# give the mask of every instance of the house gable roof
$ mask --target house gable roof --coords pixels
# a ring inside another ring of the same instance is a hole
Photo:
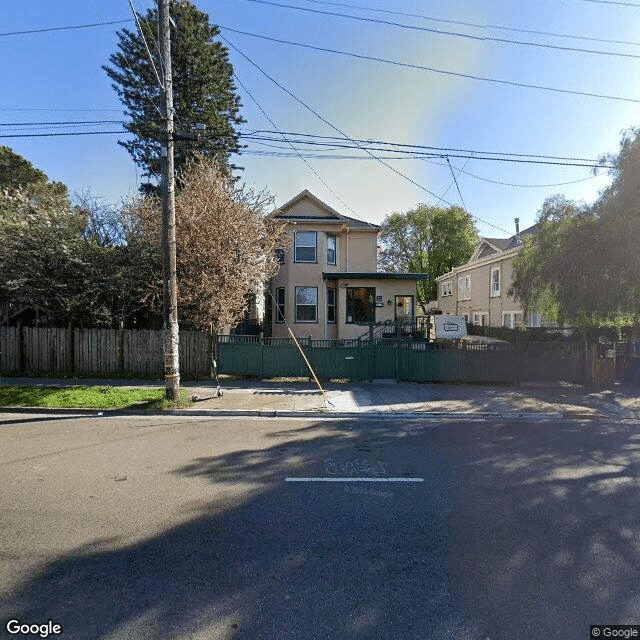
[[[436,281],[449,278],[456,273],[474,266],[474,263],[489,259],[494,256],[498,259],[503,256],[499,255],[509,253],[510,256],[515,254],[518,249],[523,246],[522,237],[538,233],[538,225],[534,224],[521,232],[508,238],[482,238],[476,247],[470,259],[464,264],[454,268],[449,272],[438,277]]]
[[[351,228],[378,232],[381,228],[376,225],[347,216],[341,214],[318,198],[306,189],[271,213],[272,217],[291,222],[315,222],[345,224]]]

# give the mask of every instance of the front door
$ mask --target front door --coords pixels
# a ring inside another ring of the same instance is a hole
[[[414,296],[397,296],[395,298],[395,321],[403,320],[413,318],[414,314]]]

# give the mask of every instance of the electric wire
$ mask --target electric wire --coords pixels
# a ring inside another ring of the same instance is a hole
[[[462,153],[508,156],[532,158],[555,160],[562,160],[593,163],[597,163],[599,161],[589,158],[579,157],[522,153],[493,151],[486,151],[447,147],[440,147],[429,145],[422,145],[367,139],[355,139],[355,143],[370,144],[390,145],[397,149],[404,148],[419,150],[426,150],[446,154],[451,152]],[[283,132],[287,135],[312,138],[320,140],[329,140],[344,143],[344,138],[300,132]],[[240,134],[247,139],[254,140],[275,140],[272,138],[255,137],[259,134],[273,134],[273,131],[261,130],[255,130],[250,133]],[[307,141],[308,144],[323,144],[311,141]]]
[[[282,90],[326,124],[350,141],[358,146],[359,148],[398,175],[402,177],[438,200],[449,206],[454,206],[453,204],[445,200],[419,183],[375,155],[370,151],[363,147],[336,126],[321,115],[271,76],[256,63],[247,56],[228,40],[222,36],[223,40],[271,81]],[[505,230],[476,216],[469,214],[472,217],[484,223],[501,231],[506,232]]]
[[[342,18],[400,28],[407,30],[413,30],[447,36],[463,38],[471,40],[541,48],[565,51],[627,58],[640,59],[640,55],[636,54],[589,49],[525,41],[512,40],[505,38],[499,38],[488,36],[482,36],[452,31],[446,31],[432,28],[406,24],[392,21],[347,14],[273,2],[269,0],[246,0],[249,2],[329,16]]]
[[[141,96],[144,96],[150,105],[157,111],[161,118],[164,118],[162,110],[158,107],[150,96],[145,96],[146,88],[144,87],[127,59],[127,55],[121,49],[122,60],[131,74],[131,78],[137,83],[141,90]],[[90,0],[96,12],[102,17],[101,13],[94,0]],[[164,91],[162,84],[160,84],[160,88]]]
[[[157,80],[158,84],[163,91],[165,90],[165,85],[161,79],[154,62],[153,57],[150,50],[143,31],[140,22],[137,12],[135,10],[132,0],[128,0],[137,25],[138,31],[143,42],[148,55],[149,60]]]
[[[45,137],[72,136],[97,135],[110,134],[115,134],[132,133],[126,130],[122,130],[120,131],[109,131],[71,132],[42,133],[34,134],[33,133],[27,134],[4,134],[0,133],[0,139],[5,138],[22,138]]]
[[[583,0],[585,1],[599,4],[612,5],[626,6],[633,7],[640,7],[640,4],[636,3],[611,0]]]
[[[318,173],[312,165],[308,162],[306,158],[301,155],[297,149],[286,137],[281,131],[280,133],[281,137],[293,150],[299,158],[303,161],[316,177],[341,203],[344,206],[354,215],[358,217],[348,204],[334,191]],[[275,129],[279,131],[278,127],[274,123],[253,95],[242,82],[234,72],[234,77],[253,101],[264,116]]]
[[[339,6],[340,7],[371,12],[417,18],[433,22],[453,24],[486,30],[490,29],[507,31],[552,37],[603,43],[612,44],[618,44],[636,46],[640,46],[640,42],[577,35],[511,27],[502,25],[484,24],[480,24],[467,21],[441,18],[406,12],[362,6],[324,0],[299,0],[304,2],[323,5]]]
[[[26,30],[0,33],[0,37],[4,37],[11,36],[31,34],[67,30],[72,30],[83,29],[116,24],[120,24],[132,22],[132,19],[108,21],[81,25],[54,27]]]
[[[103,124],[122,124],[122,120],[93,120],[89,121],[56,121],[34,122],[22,122],[4,123],[0,122],[0,126],[5,126],[9,127],[18,126],[29,126],[60,125],[86,125],[90,124],[94,125]]]
[[[406,63],[395,60],[312,45],[263,35],[227,27],[219,26],[223,30],[286,45],[293,46],[365,60],[378,62],[395,66],[455,77],[485,82],[562,94],[634,103],[640,103],[640,99],[616,96],[611,95],[552,87],[530,83],[525,83],[456,72],[412,63]]]
[[[282,90],[326,124],[346,139],[350,141],[364,151],[399,175],[410,181],[417,186],[424,190],[431,195],[441,200],[438,196],[410,178],[388,164],[378,158],[372,153],[364,148],[337,127],[327,120],[316,111],[287,89],[280,83],[264,71],[264,70],[229,41],[223,37],[224,41],[230,46],[271,81]],[[453,206],[446,201],[442,200],[446,204]]]

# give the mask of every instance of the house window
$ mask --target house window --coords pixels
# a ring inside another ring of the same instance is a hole
[[[327,288],[327,323],[336,323],[336,288]]]
[[[283,323],[285,320],[285,288],[276,288],[276,293],[275,297],[276,301],[276,323]]]
[[[295,287],[296,309],[296,322],[317,322],[317,287]]]
[[[285,253],[284,249],[279,248],[277,249],[276,250],[277,260],[279,264],[285,264]]]
[[[470,274],[465,276],[458,276],[458,300],[463,300],[471,298],[471,278]]]
[[[346,292],[346,323],[349,324],[375,322],[375,288],[363,287],[359,287],[355,288],[347,287]]]
[[[451,296],[452,294],[452,283],[451,281],[447,281],[442,283],[441,295],[442,297]]]
[[[327,264],[336,265],[336,235],[328,234],[327,237]]]
[[[486,313],[474,313],[474,319],[473,324],[481,326],[487,326],[488,324],[488,314]]]
[[[514,328],[513,319],[513,314],[511,313],[504,313],[503,316],[503,327],[512,328]]]
[[[317,233],[314,231],[296,231],[294,239],[294,248],[295,262],[300,262],[315,263],[317,260],[316,256],[317,238]]]
[[[529,327],[540,327],[541,325],[541,317],[539,313],[535,312],[531,314],[530,313],[528,323]]]
[[[493,297],[500,296],[500,268],[496,267],[491,269],[491,296]]]

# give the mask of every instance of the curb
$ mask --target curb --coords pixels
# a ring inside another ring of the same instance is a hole
[[[559,412],[418,412],[369,411],[265,410],[194,410],[190,409],[161,411],[156,412],[132,409],[90,409],[48,408],[0,407],[0,412],[8,413],[46,414],[91,417],[146,416],[180,416],[248,418],[296,418],[319,419],[349,419],[358,418],[381,419],[424,419],[428,420],[441,419],[509,419],[528,420],[576,418]]]

